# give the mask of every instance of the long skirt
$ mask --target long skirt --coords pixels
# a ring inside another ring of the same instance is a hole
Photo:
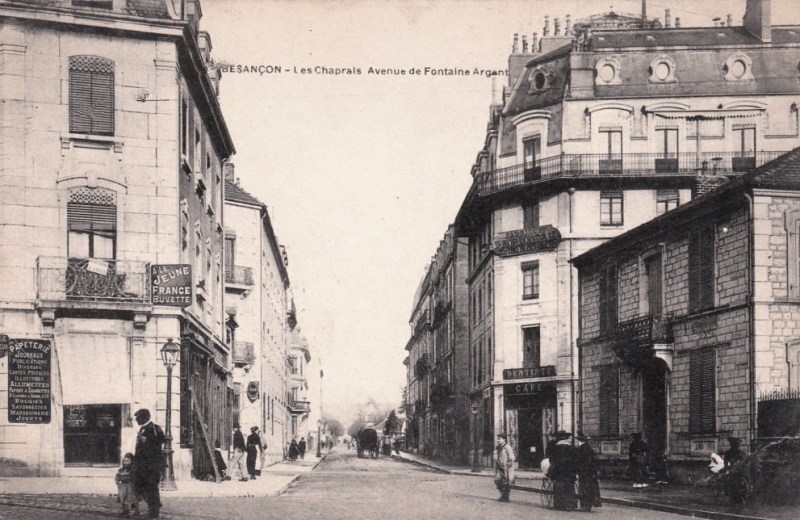
[[[257,448],[248,448],[247,452],[246,461],[247,470],[250,477],[254,477],[256,474],[255,466],[256,467],[257,452]]]
[[[591,510],[592,507],[599,507],[602,505],[600,495],[599,482],[596,475],[584,475],[579,477],[579,494],[580,508],[584,510]]]
[[[574,510],[577,506],[577,498],[575,494],[574,480],[570,479],[555,479],[553,485],[553,505],[555,509],[570,511]]]

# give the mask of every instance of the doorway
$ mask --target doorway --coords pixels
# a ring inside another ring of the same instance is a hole
[[[121,405],[64,405],[64,450],[65,464],[72,465],[118,465],[120,461]]]
[[[655,358],[648,361],[642,371],[642,414],[645,440],[648,443],[652,457],[659,457],[666,453],[667,445],[667,376],[668,368],[663,360]]]
[[[518,459],[520,468],[538,468],[543,457],[543,446],[542,442],[543,436],[541,419],[543,411],[539,408],[526,408],[518,410]]]

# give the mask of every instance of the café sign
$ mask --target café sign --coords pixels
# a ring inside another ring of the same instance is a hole
[[[51,345],[48,340],[32,339],[9,339],[7,344],[8,354],[8,423],[44,424],[51,423]]]
[[[504,393],[505,396],[520,395],[536,395],[542,393],[547,388],[552,386],[552,383],[539,382],[541,383],[527,383],[507,384],[503,385]]]
[[[501,234],[499,238],[495,240],[493,249],[495,253],[502,257],[514,256],[529,253],[554,250],[558,245],[562,238],[559,230],[551,225],[546,225],[530,229],[514,230]]]
[[[166,265],[151,265],[151,303],[154,305],[160,305],[182,307],[186,307],[192,305],[192,274],[191,265],[187,264],[170,264]]]
[[[556,374],[556,369],[555,365],[548,365],[539,367],[503,369],[503,379],[506,380],[528,379],[548,377],[554,377]]]

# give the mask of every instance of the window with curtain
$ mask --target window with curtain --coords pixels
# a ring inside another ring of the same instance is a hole
[[[114,106],[115,70],[113,61],[97,56],[70,56],[69,61],[69,125],[71,133],[114,136]]]
[[[72,258],[85,258],[114,259],[116,254],[117,225],[116,220],[116,198],[114,192],[100,189],[83,188],[70,192],[70,199],[67,205],[68,244],[68,256]]]

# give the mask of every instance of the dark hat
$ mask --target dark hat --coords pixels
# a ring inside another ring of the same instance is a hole
[[[561,430],[556,432],[553,435],[556,440],[562,440],[567,439],[571,437],[571,433]]]
[[[135,419],[136,418],[141,417],[145,419],[146,420],[150,418],[151,416],[149,410],[145,408],[144,408],[137,410],[134,414]]]
[[[503,432],[501,432],[497,434],[497,437],[500,437],[505,439],[507,438],[507,434]]]
[[[258,426],[252,426],[251,429],[252,432],[254,432],[258,430]]]
[[[240,427],[239,423],[233,423],[233,428],[236,429],[240,429]]]
[[[728,437],[728,439],[729,445],[735,445],[737,446],[741,444],[741,439],[737,437],[733,436]]]
[[[582,432],[578,432],[575,436],[575,439],[579,441],[585,442],[589,440],[589,437]]]
[[[631,437],[635,439],[641,439],[642,435],[640,432],[633,432],[635,433],[631,433]]]

